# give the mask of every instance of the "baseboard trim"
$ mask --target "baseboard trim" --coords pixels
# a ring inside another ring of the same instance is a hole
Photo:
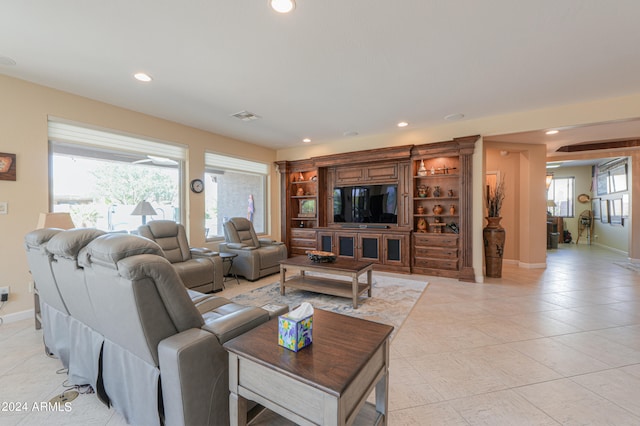
[[[628,256],[628,252],[623,250],[617,249],[597,242],[593,244],[596,245],[602,248],[607,249],[611,251],[615,252],[622,255]]]
[[[27,310],[13,313],[0,316],[5,324],[19,321],[27,319],[34,319],[34,309],[29,309],[31,310]]]

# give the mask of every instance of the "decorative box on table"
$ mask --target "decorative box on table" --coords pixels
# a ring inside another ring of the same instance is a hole
[[[290,313],[278,316],[278,344],[292,351],[296,352],[312,343],[313,314],[307,316],[301,319],[293,319],[289,317]]]

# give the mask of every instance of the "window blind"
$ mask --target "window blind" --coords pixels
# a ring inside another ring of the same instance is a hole
[[[138,154],[145,156],[149,155],[181,161],[186,160],[186,146],[136,137],[103,130],[100,130],[59,121],[49,120],[48,125],[48,133],[50,141],[61,143],[70,143],[92,147]]]
[[[269,165],[264,163],[257,162],[238,158],[214,153],[206,152],[205,155],[205,167],[212,169],[232,170],[256,174],[265,175],[269,175]]]

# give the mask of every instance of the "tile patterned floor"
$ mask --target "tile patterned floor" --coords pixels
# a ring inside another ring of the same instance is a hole
[[[549,252],[547,269],[528,270],[505,264],[502,279],[489,279],[483,284],[472,284],[428,276],[429,286],[391,344],[390,425],[536,425],[581,424],[640,425],[640,274],[613,264],[625,260],[621,255],[593,246],[560,245],[560,249]],[[42,333],[34,331],[30,320],[0,326],[0,403],[45,401],[61,392],[64,375],[55,374],[60,362],[42,355]],[[0,425],[122,425],[122,417],[98,403],[94,395],[82,395],[74,402],[72,412],[56,413],[31,411],[26,413],[0,411]],[[229,296],[275,281],[277,275],[255,283],[228,282],[224,295]]]

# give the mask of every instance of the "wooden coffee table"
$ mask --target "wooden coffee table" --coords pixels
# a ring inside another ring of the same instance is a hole
[[[376,410],[378,414],[377,424],[386,424],[388,401],[388,391],[389,337],[394,327],[387,325],[316,309],[313,320],[313,343],[296,353],[278,345],[278,320],[269,321],[225,343],[224,347],[229,353],[230,425],[245,425],[247,420],[247,400],[253,401],[300,425],[351,425],[371,392],[375,389]]]
[[[342,259],[338,259],[332,263],[319,263],[311,261],[307,256],[298,256],[280,261],[280,293],[284,296],[286,287],[290,287],[325,294],[343,297],[351,297],[354,309],[358,308],[358,296],[366,291],[371,298],[373,263]],[[351,277],[351,282],[322,277],[309,276],[305,275],[305,271],[312,271],[335,275]],[[286,273],[287,269],[298,269],[301,273],[286,280]],[[367,276],[367,283],[358,283],[358,277],[366,272]]]

